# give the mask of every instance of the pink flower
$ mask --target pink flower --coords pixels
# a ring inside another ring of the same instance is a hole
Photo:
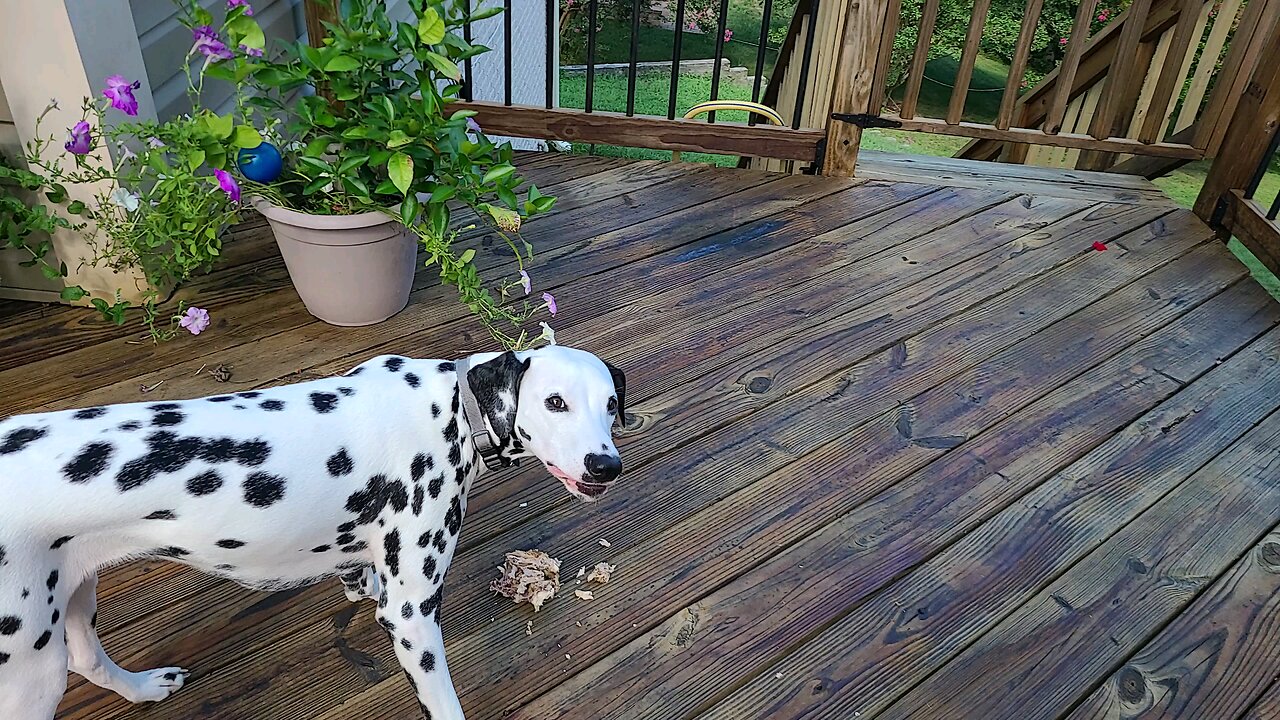
[[[1099,21],[1104,22],[1106,21],[1108,16],[1105,12],[1098,14],[1097,19]]]
[[[1100,241],[1094,241],[1091,246],[1093,250],[1098,251],[1103,251],[1107,250],[1107,245]]]
[[[129,116],[136,116],[138,112],[138,102],[132,92],[140,88],[140,81],[130,82],[121,75],[112,75],[106,79],[106,87],[102,94],[110,100],[111,106]]]
[[[253,16],[253,9],[246,0],[227,0],[227,6],[229,10],[238,7],[244,7],[245,9],[243,14],[246,16]]]
[[[262,49],[255,48],[242,44],[239,48],[248,56],[258,58],[263,57],[264,53]]]
[[[531,280],[527,272],[522,270],[520,273],[522,286],[526,295],[530,294],[532,289]]]
[[[91,127],[87,121],[82,120],[69,130],[68,140],[64,143],[64,148],[69,152],[76,155],[87,155],[92,149],[92,144]]]
[[[241,199],[241,190],[236,180],[230,174],[223,170],[219,169],[213,171],[221,189],[227,194],[232,201],[238,203]]]
[[[1063,46],[1067,45],[1068,41],[1068,39],[1064,37],[1059,40],[1059,46]]]
[[[543,292],[542,297],[547,307],[552,316],[555,316],[558,310],[555,297],[550,292]]]
[[[190,307],[184,316],[179,320],[179,325],[187,330],[193,335],[198,335],[209,327],[210,323],[210,317],[207,310],[195,307]]]
[[[733,30],[726,29],[724,33],[724,42],[730,42],[733,35]]]

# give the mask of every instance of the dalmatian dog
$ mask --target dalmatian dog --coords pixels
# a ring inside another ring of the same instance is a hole
[[[95,629],[97,571],[132,558],[167,558],[260,590],[280,590],[339,576],[352,600],[370,598],[428,719],[462,720],[463,714],[447,668],[439,619],[443,579],[453,555],[472,483],[484,470],[533,456],[576,497],[588,501],[604,493],[621,474],[621,461],[612,439],[613,420],[624,415],[625,375],[590,353],[558,345],[529,351],[477,354],[455,362],[381,355],[341,376],[268,389],[176,402],[135,403],[11,417],[0,422],[0,719],[50,720],[65,690],[67,669],[136,703],[162,700],[183,686],[187,670],[171,667],[131,672],[115,664],[104,651]]]

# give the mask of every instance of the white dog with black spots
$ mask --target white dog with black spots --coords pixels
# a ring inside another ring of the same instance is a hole
[[[610,428],[624,412],[625,378],[621,372],[589,353],[559,345],[529,351],[479,354],[455,362],[381,355],[341,376],[275,388],[182,401],[127,404],[9,417],[0,424],[0,719],[49,720],[55,716],[69,669],[133,702],[161,701],[182,686],[188,671],[175,667],[129,672],[106,655],[95,630],[97,571],[136,558],[167,558],[253,588],[276,591],[339,576],[350,599],[376,598],[378,620],[392,638],[396,654],[428,719],[461,720],[464,716],[447,668],[439,618],[443,581],[453,555],[472,483],[483,470],[534,456],[574,495],[587,501],[603,493],[622,471]]]

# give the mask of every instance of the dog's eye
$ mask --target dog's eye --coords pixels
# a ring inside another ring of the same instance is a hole
[[[617,402],[616,397],[610,397],[607,404],[607,408],[608,412],[612,413],[616,413],[617,409]]]
[[[565,412],[569,410],[564,400],[558,395],[552,395],[546,399],[546,407],[553,412]]]

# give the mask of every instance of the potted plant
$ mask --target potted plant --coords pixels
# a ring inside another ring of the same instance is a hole
[[[414,22],[391,22],[381,0],[346,0],[336,24],[328,24],[323,48],[293,42],[278,60],[258,51],[262,35],[246,2],[231,0],[227,19],[215,30],[211,15],[191,0],[184,0],[184,19],[195,35],[216,38],[219,59],[206,65],[203,74],[235,82],[241,123],[258,125],[274,143],[242,153],[246,190],[256,195],[255,205],[270,222],[296,288],[311,313],[333,324],[364,324],[382,321],[406,306],[415,268],[415,242],[425,250],[427,265],[438,265],[441,279],[457,287],[461,299],[503,345],[524,343],[524,332],[514,333],[539,307],[553,307],[554,298],[539,305],[506,302],[520,287],[527,296],[531,287],[523,263],[533,250],[516,235],[524,218],[548,210],[555,200],[532,186],[517,196],[522,181],[513,164],[510,144],[496,145],[480,131],[469,111],[450,111],[460,92],[459,63],[487,49],[467,43],[458,33],[464,22],[466,3],[438,0],[410,0]],[[518,274],[489,290],[478,276],[473,248],[460,252],[453,247],[458,233],[451,205],[470,210],[473,217],[491,225],[511,250]],[[278,178],[258,166],[265,149],[267,166],[275,166],[276,146],[283,148],[284,162]],[[472,13],[473,21],[501,12],[497,8]]]
[[[49,279],[64,278],[70,274],[65,263],[54,266],[46,260],[52,245],[46,234],[62,230],[80,233],[91,255],[77,259],[84,265],[132,272],[142,277],[140,287],[119,288],[107,296],[92,296],[78,284],[64,287],[62,300],[89,303],[115,324],[124,324],[126,308],[139,304],[153,340],[171,338],[179,325],[197,334],[209,323],[205,310],[180,307],[169,323],[158,323],[158,305],[170,291],[194,275],[209,269],[220,255],[222,232],[238,219],[241,199],[237,182],[225,170],[237,149],[260,144],[261,136],[250,126],[234,124],[233,118],[202,109],[166,122],[127,120],[139,112],[133,92],[139,85],[120,76],[111,76],[100,97],[83,99],[80,116],[59,149],[58,139],[41,131],[42,124],[59,106],[52,101],[37,119],[35,137],[23,147],[24,169],[0,164],[0,204],[7,218],[0,222],[0,236],[8,246],[25,250]],[[117,150],[114,164],[104,160],[110,149]],[[48,204],[36,202],[41,194]]]

